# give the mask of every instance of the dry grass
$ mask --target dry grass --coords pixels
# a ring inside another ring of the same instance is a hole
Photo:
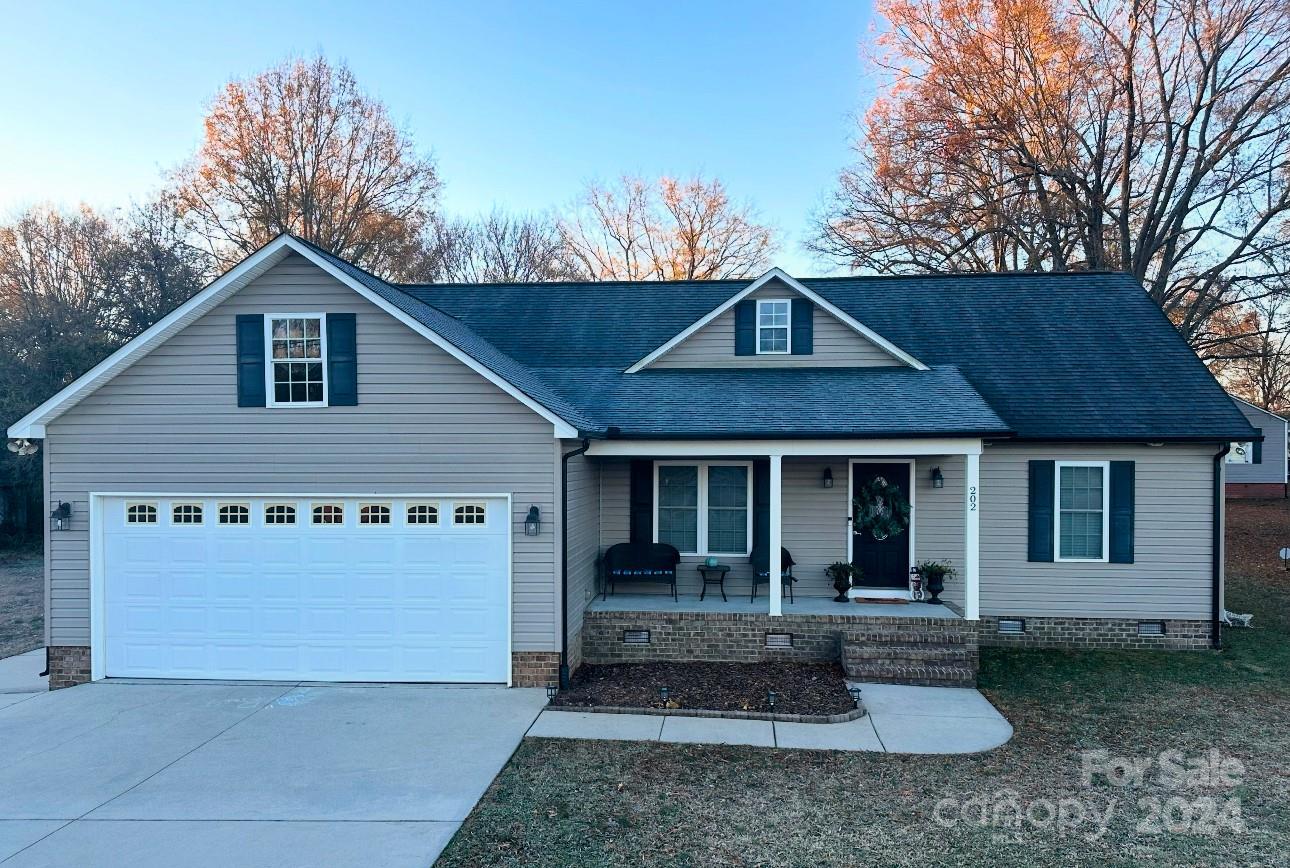
[[[1280,865],[1290,864],[1290,677],[1290,588],[1274,551],[1290,542],[1290,503],[1235,503],[1231,509],[1229,609],[1255,613],[1255,630],[1229,632],[1223,653],[1155,653],[986,650],[982,656],[981,687],[1017,728],[1013,741],[988,754],[964,757],[913,757],[739,748],[527,739],[455,837],[439,864],[447,866],[532,866],[725,865],[748,866],[903,865]],[[1093,748],[1135,758],[1174,748],[1191,757],[1214,748],[1244,764],[1243,782],[1233,788],[1174,790],[1151,778],[1141,787],[1083,786],[1080,753]],[[1091,822],[1071,833],[1024,824],[1020,830],[964,823],[946,829],[935,822],[934,807],[943,798],[985,797],[994,805],[1000,792],[1015,793],[1022,807],[1065,798],[1102,810],[1117,799],[1107,831],[1094,839]],[[1192,805],[1201,796],[1239,799],[1244,832],[1225,828],[1212,835],[1199,830],[1154,833],[1138,825],[1148,814],[1138,800],[1184,798]]]
[[[18,552],[0,553],[0,659],[41,647],[43,643],[44,597],[43,561],[40,553]]]

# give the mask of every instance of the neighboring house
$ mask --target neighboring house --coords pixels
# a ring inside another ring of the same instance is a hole
[[[1233,395],[1234,403],[1262,439],[1234,442],[1226,460],[1226,492],[1228,497],[1290,497],[1287,447],[1290,434],[1290,421]]]
[[[564,662],[652,659],[843,659],[858,677],[946,684],[972,680],[978,643],[1203,648],[1216,641],[1221,603],[1222,449],[1255,433],[1157,307],[1129,276],[1100,273],[796,279],[777,269],[751,281],[395,287],[287,235],[267,245],[10,428],[9,437],[41,440],[47,495],[47,634],[53,687],[104,677],[550,683]],[[616,542],[657,540],[681,549],[679,600],[660,584],[624,584],[598,598],[601,553]],[[834,603],[826,566],[851,559],[866,569],[859,597],[905,597],[909,567],[928,558],[952,564],[944,606]],[[880,475],[911,504],[909,528],[881,534],[853,521],[852,497],[871,499]],[[750,551],[788,549],[796,562],[792,602],[773,581],[750,603]],[[698,564],[711,554],[730,566],[724,603],[716,587],[700,602]]]

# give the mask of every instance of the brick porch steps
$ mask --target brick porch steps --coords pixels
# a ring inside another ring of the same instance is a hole
[[[859,630],[844,630],[839,633],[839,655],[848,677],[858,681],[925,686],[974,687],[976,683],[977,653],[974,631],[960,622],[929,623],[926,627],[910,629],[874,627]]]

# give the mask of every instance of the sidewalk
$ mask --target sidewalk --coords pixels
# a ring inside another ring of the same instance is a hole
[[[749,720],[576,712],[544,710],[527,732],[527,736],[544,737],[746,745],[766,747],[921,754],[965,754],[989,750],[1007,742],[1013,734],[1012,727],[981,693],[973,689],[854,683],[862,689],[867,716],[842,724],[812,724]]]
[[[45,668],[45,650],[41,648],[0,660],[0,708],[4,708],[48,691],[48,680],[38,675]]]

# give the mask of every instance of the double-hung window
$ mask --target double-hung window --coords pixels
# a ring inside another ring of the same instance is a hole
[[[327,405],[326,364],[326,342],[323,313],[275,315],[265,317],[269,406],[313,407]]]
[[[757,300],[757,354],[786,354],[790,352],[790,333],[791,305],[789,300]]]
[[[717,554],[748,555],[752,529],[752,475],[750,462],[657,462],[655,476],[655,541],[671,544],[684,554],[697,555]]]
[[[1055,463],[1057,476],[1055,513],[1057,546],[1057,561],[1106,561],[1109,542],[1109,463],[1096,461],[1059,462]]]

